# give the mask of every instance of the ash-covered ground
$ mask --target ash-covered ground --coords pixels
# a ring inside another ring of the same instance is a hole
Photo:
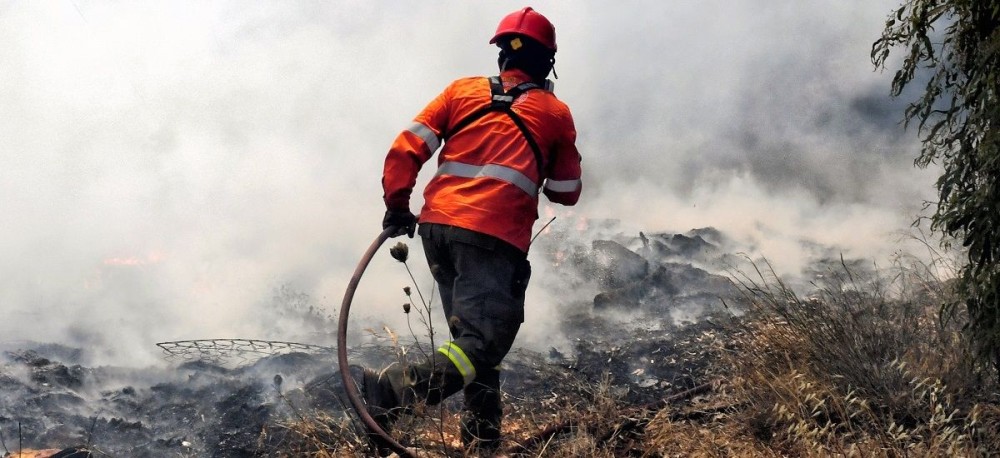
[[[46,343],[5,342],[0,368],[0,438],[7,453],[25,449],[85,448],[101,456],[157,457],[168,456],[258,456],[279,454],[291,439],[287,425],[317,414],[350,423],[333,348],[324,346],[266,345],[221,339],[163,347],[175,353],[169,364],[153,368],[87,367],[81,364],[86,349]],[[625,400],[637,404],[649,403],[712,380],[714,357],[723,350],[726,323],[740,314],[739,292],[724,274],[738,264],[732,243],[719,231],[706,227],[683,233],[619,233],[587,242],[570,243],[558,234],[549,234],[533,249],[533,263],[546,263],[558,278],[535,279],[535,289],[558,286],[574,293],[562,295],[558,327],[570,345],[546,350],[515,349],[505,362],[503,386],[509,403],[530,403],[562,393],[572,397],[565,380],[598,381],[609,379]],[[380,366],[394,359],[398,351],[387,344],[369,343],[353,347],[350,358],[353,363]]]

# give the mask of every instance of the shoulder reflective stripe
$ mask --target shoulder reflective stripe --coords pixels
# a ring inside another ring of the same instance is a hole
[[[531,82],[525,82],[516,86],[506,93],[514,92],[519,95],[524,93],[532,89],[541,88],[538,84]]]
[[[538,195],[538,187],[536,183],[525,175],[514,169],[498,164],[488,164],[483,166],[479,166],[456,162],[443,162],[436,172],[438,176],[444,174],[469,178],[488,177],[498,179],[513,184],[534,198]]]
[[[476,378],[476,371],[470,360],[461,348],[452,342],[449,342],[439,347],[438,352],[447,356],[463,377],[464,385],[469,385]]]
[[[569,180],[556,180],[548,179],[543,186],[547,189],[556,192],[573,192],[580,188],[581,179]]]
[[[434,132],[430,128],[423,124],[415,121],[407,130],[423,139],[429,150],[432,154],[437,150],[440,145],[440,140]]]

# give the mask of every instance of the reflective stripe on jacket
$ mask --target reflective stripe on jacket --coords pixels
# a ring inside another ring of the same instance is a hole
[[[420,213],[420,221],[456,226],[494,236],[527,252],[532,226],[537,217],[539,187],[550,201],[566,205],[576,204],[581,191],[580,156],[575,146],[576,132],[569,109],[550,90],[531,89],[515,100],[512,107],[530,131],[543,156],[543,165],[539,167],[527,140],[510,117],[503,112],[490,112],[454,134],[448,130],[470,114],[490,104],[491,94],[488,79],[481,77],[456,79],[415,118],[414,123],[396,138],[386,158],[382,181],[386,206],[390,209],[408,209],[410,196],[421,167],[443,143],[436,173],[424,190],[424,205]],[[501,73],[506,90],[528,80],[527,74],[515,69]],[[544,176],[539,177],[539,170],[544,170]]]

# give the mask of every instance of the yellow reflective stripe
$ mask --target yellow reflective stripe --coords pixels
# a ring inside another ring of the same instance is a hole
[[[462,349],[452,342],[448,342],[440,347],[437,351],[448,357],[463,377],[464,385],[469,385],[475,378],[476,372],[474,367],[469,359]]]

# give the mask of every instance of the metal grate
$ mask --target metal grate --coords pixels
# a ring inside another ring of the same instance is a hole
[[[330,353],[334,351],[333,347],[315,345],[292,342],[249,339],[202,339],[193,340],[161,342],[156,344],[165,353],[165,360],[178,363],[195,362],[202,362],[227,367],[237,367],[253,363],[263,357],[295,352],[299,352],[315,354]]]

